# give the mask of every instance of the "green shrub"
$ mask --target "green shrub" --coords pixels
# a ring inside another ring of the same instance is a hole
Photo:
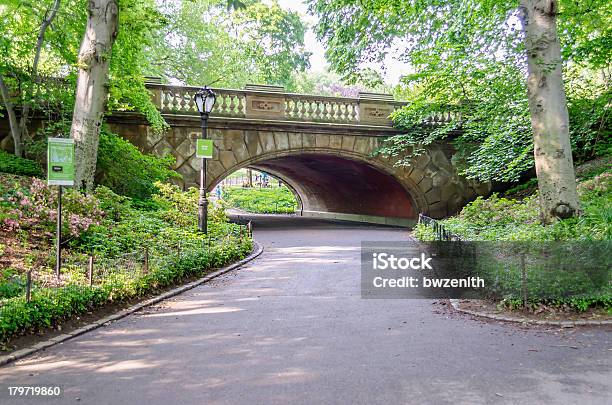
[[[274,213],[278,214],[287,213],[294,213],[297,207],[297,202],[296,198],[289,188],[283,186],[281,187],[259,188],[245,188],[233,187],[225,189],[223,198],[229,206],[237,208],[254,213]]]
[[[561,220],[547,226],[541,225],[539,219],[539,204],[537,192],[521,200],[502,198],[495,194],[488,198],[479,198],[464,207],[460,214],[440,221],[445,228],[465,241],[572,241],[571,246],[576,247],[575,256],[586,262],[585,252],[589,251],[588,246],[595,246],[594,241],[612,241],[612,171],[608,168],[602,173],[579,183],[578,190],[584,212],[580,217]],[[594,278],[594,274],[577,271],[559,271],[563,266],[558,266],[556,271],[547,271],[542,264],[534,264],[538,254],[534,254],[527,270],[528,296],[533,297],[530,304],[537,305],[541,304],[566,307],[578,311],[583,311],[592,307],[612,308],[612,295],[609,288],[609,272],[604,271],[600,275],[603,279]],[[519,270],[510,266],[502,278],[494,269],[489,272],[485,269],[481,274],[489,281],[487,285],[496,285],[495,296],[505,298],[502,302],[510,308],[518,301],[522,307],[521,292],[521,274]],[[431,229],[423,225],[415,227],[414,237],[422,241],[430,241],[434,239]],[[606,265],[599,256],[592,256],[599,261],[591,266],[595,269]],[[538,247],[538,243],[529,243],[532,248]],[[503,257],[509,252],[500,252],[498,256]],[[524,187],[517,187],[514,192],[520,192]],[[572,258],[568,257],[564,263],[570,263]],[[583,243],[588,244],[581,249],[578,249]],[[529,181],[528,187],[532,186],[533,181]],[[556,299],[548,299],[550,295]]]
[[[157,189],[154,183],[158,181],[166,181],[172,178],[180,178],[179,174],[171,169],[174,162],[172,154],[162,158],[140,152],[137,147],[117,135],[105,130],[101,132],[98,153],[96,182],[109,188],[117,194],[137,199],[145,200],[155,193]]]
[[[584,312],[591,308],[601,308],[605,310],[610,314],[612,310],[612,295],[609,294],[605,295],[596,295],[578,296],[567,298],[562,298],[547,300],[529,300],[526,307],[535,309],[541,305],[554,308],[569,309],[579,312]],[[503,308],[513,309],[520,309],[524,307],[523,300],[519,298],[508,298],[500,301],[499,306]]]
[[[418,223],[414,228],[414,237],[420,241],[426,242],[435,241],[437,237],[435,232],[431,226],[426,225],[422,223]]]
[[[36,234],[52,232],[55,227],[57,200],[58,193],[56,188],[47,186],[45,181],[35,178],[23,177],[18,181],[2,181],[0,185],[0,229],[11,231],[20,230]],[[63,225],[62,232],[67,237],[78,237],[93,224],[99,224],[105,215],[104,211],[100,209],[98,200],[95,196],[83,194],[73,188],[68,188],[63,195]]]
[[[201,247],[183,251],[180,257],[168,257],[148,273],[136,272],[117,272],[107,275],[100,285],[92,287],[77,285],[70,285],[57,289],[42,288],[33,290],[31,302],[27,303],[23,296],[3,300],[0,310],[0,344],[6,345],[11,338],[25,333],[38,331],[42,329],[60,324],[71,317],[97,308],[109,302],[115,302],[140,297],[155,290],[173,285],[189,277],[200,276],[215,268],[223,266],[245,257],[252,248],[252,240],[246,239],[232,239],[230,243],[218,244],[208,248]]]
[[[12,298],[20,295],[24,293],[25,289],[25,276],[20,274],[15,270],[11,268],[7,268],[0,271],[0,299]]]
[[[192,188],[185,193],[176,186],[165,183],[154,183],[158,191],[153,196],[152,202],[146,210],[134,208],[127,198],[115,194],[107,188],[100,185],[94,194],[99,198],[101,207],[108,209],[106,223],[94,225],[75,242],[74,247],[83,252],[95,252],[97,256],[112,257],[148,247],[175,245],[182,240],[201,241],[210,237],[214,241],[238,230],[238,226],[229,223],[222,207],[215,204],[209,205],[208,226],[208,235],[202,235],[197,229],[197,210],[198,190]]]
[[[0,172],[18,175],[37,177],[42,178],[43,176],[43,172],[39,164],[35,161],[22,158],[4,151],[0,150]]]
[[[583,215],[579,218],[574,218],[558,221],[548,226],[542,226],[539,221],[539,201],[537,192],[527,198],[520,200],[502,198],[495,194],[488,198],[480,197],[463,208],[459,215],[440,221],[450,232],[459,236],[462,240],[509,241],[589,240],[612,240],[612,172],[609,170],[593,178],[579,183],[578,191],[584,210]]]
[[[188,277],[198,276],[208,271],[242,258],[252,249],[252,240],[243,232],[245,228],[229,222],[221,204],[210,205],[209,211],[208,235],[197,231],[197,190],[182,192],[178,187],[162,183],[153,183],[156,193],[152,200],[142,200],[147,209],[138,209],[131,198],[119,195],[106,186],[98,186],[94,193],[85,196],[72,188],[64,194],[66,222],[70,235],[67,239],[61,278],[70,284],[57,289],[34,288],[31,303],[24,303],[24,269],[5,269],[0,272],[0,344],[5,343],[12,337],[58,324],[74,315],[89,311],[108,302],[140,297],[149,292],[178,283]],[[51,219],[58,194],[41,180],[11,175],[1,175],[0,180],[0,227],[15,234],[21,232],[24,244],[32,244],[32,262],[35,255],[44,262],[49,256],[53,223]],[[93,288],[88,288],[83,265],[89,254],[95,254],[98,274],[102,274],[100,284]],[[145,247],[150,253],[149,273],[143,274],[139,268]],[[44,263],[37,270],[35,279],[47,270]],[[4,254],[5,245],[0,243],[0,254]]]
[[[113,221],[117,222],[128,215],[130,208],[130,201],[129,197],[118,195],[106,186],[101,185],[96,187],[94,195],[99,201],[100,208],[106,213],[107,217]]]

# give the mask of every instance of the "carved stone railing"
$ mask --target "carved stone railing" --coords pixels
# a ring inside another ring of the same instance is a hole
[[[357,98],[334,97],[285,93],[282,88],[271,86],[254,86],[248,85],[245,90],[223,89],[213,89],[218,97],[211,116],[216,117],[246,118],[313,123],[363,124],[369,125],[392,126],[389,115],[404,104],[393,101],[392,96],[364,94]],[[154,102],[161,112],[165,114],[188,115],[198,115],[193,97],[200,87],[164,85],[157,83],[146,83],[152,93]]]
[[[360,122],[359,99],[317,96],[293,94],[285,94],[285,117],[290,120],[338,123],[353,123],[357,124]]]
[[[213,89],[218,97],[211,116],[282,121],[290,121],[306,123],[324,123],[381,126],[391,127],[392,123],[389,117],[393,112],[406,104],[393,100],[391,95],[371,93],[360,93],[358,98],[334,97],[286,93],[282,87],[257,85],[247,85],[244,90],[224,89]],[[147,86],[152,93],[154,102],[163,114],[194,115],[198,114],[193,97],[200,87],[166,85],[148,81]],[[426,126],[437,126],[450,121],[455,116],[450,113],[436,115],[422,124]]]

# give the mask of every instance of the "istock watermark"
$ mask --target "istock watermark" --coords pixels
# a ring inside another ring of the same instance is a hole
[[[361,248],[361,298],[402,298],[406,299],[433,298],[505,298],[509,297],[543,299],[599,294],[610,294],[611,279],[610,274],[611,265],[609,252],[612,247],[608,241],[591,241],[587,242],[415,242],[363,242]]]

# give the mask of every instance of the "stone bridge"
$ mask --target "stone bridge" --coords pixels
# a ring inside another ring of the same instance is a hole
[[[207,162],[208,191],[237,169],[248,167],[267,172],[281,179],[295,192],[299,202],[298,215],[324,217],[378,223],[412,225],[420,212],[433,217],[443,217],[456,212],[469,200],[490,190],[485,186],[467,181],[458,175],[451,162],[453,151],[449,145],[441,144],[431,147],[408,167],[396,167],[396,159],[371,155],[386,137],[399,133],[387,117],[402,105],[387,95],[360,93],[358,98],[328,97],[286,93],[281,87],[248,85],[244,90],[215,89],[217,101],[209,122],[209,137],[214,140],[214,158]],[[150,82],[149,86],[156,104],[171,127],[165,134],[155,134],[138,113],[114,113],[108,121],[112,129],[146,152],[162,155],[170,153],[176,157],[175,169],[183,175],[182,187],[197,186],[201,160],[195,157],[195,141],[201,136],[200,121],[193,99],[196,87],[171,86]],[[423,125],[434,126],[446,120],[448,116],[434,118]]]

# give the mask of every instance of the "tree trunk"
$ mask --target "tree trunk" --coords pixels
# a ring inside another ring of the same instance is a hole
[[[247,187],[252,188],[253,186],[253,179],[252,170],[253,169],[247,168]]]
[[[118,6],[116,0],[89,0],[89,15],[86,29],[79,53],[78,64],[78,73],[75,104],[71,130],[71,136],[75,141],[75,155],[76,161],[75,172],[75,187],[82,189],[89,190],[93,188],[100,131],[107,101],[108,93],[108,76],[111,51],[118,31]]]
[[[559,218],[566,218],[580,214],[581,208],[577,194],[575,177],[569,133],[569,119],[562,75],[560,45],[556,27],[556,19],[558,8],[558,0],[520,0],[522,11],[528,67],[528,93],[533,133],[535,163],[539,189],[541,218],[543,223],[548,224]]]
[[[22,141],[18,126],[18,121],[15,112],[14,107],[10,99],[9,90],[5,83],[2,75],[0,75],[0,93],[4,102],[7,112],[9,119],[9,123],[14,146],[14,154],[21,157],[23,153],[22,146]]]

